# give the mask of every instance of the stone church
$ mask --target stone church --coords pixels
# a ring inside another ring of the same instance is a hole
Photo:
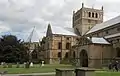
[[[80,13],[82,16],[81,20],[78,19],[78,21],[81,21],[82,19],[82,24],[77,22],[77,20],[75,20],[76,15],[79,11],[73,14],[73,28],[76,27],[74,28],[79,31],[77,32],[80,32],[80,36],[81,36],[79,40],[78,44],[74,45],[71,52],[72,55],[69,55],[73,57],[70,57],[76,59],[78,67],[79,66],[84,67],[88,67],[101,68],[103,66],[107,66],[111,61],[115,60],[119,60],[120,56],[120,16],[114,18],[107,21],[103,22],[103,8],[102,6],[101,10],[90,8],[88,8],[84,7],[84,4],[82,4],[82,8],[79,10],[82,10],[83,13]],[[78,15],[79,17],[77,18],[80,18],[80,16]],[[92,25],[92,27],[88,27]],[[87,22],[84,22],[85,21]],[[76,28],[77,26],[77,29]]]
[[[79,35],[78,37],[74,32],[74,29],[72,28],[64,28],[56,26],[51,26],[49,23],[48,26],[46,34],[44,46],[43,45],[45,56],[44,55],[45,61],[45,63],[54,64],[64,63],[69,62],[68,59],[69,61],[68,57],[69,59],[69,53],[72,46],[76,44],[76,40],[79,39]]]
[[[117,17],[107,21],[103,22],[103,18],[104,10],[102,6],[100,9],[90,8],[84,7],[84,5],[82,2],[82,7],[80,10],[74,11],[73,10],[73,15],[72,22],[73,28],[68,29],[64,28],[55,28],[53,25],[52,27],[49,23],[47,30],[45,44],[44,43],[46,63],[62,63],[60,62],[64,60],[64,58],[68,60],[70,62],[72,59],[76,64],[78,66],[85,67],[89,67],[100,68],[103,66],[107,66],[110,61],[115,60],[119,60],[120,56],[120,16]]]

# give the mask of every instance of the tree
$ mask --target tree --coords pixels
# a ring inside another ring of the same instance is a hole
[[[27,49],[28,51],[27,47],[25,47],[23,42],[20,41],[22,40],[18,40],[16,36],[10,35],[6,35],[2,36],[0,43],[0,62],[14,63],[19,62],[27,61],[27,55],[28,57],[27,53]]]

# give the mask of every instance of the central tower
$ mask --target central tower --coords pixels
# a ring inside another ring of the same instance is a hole
[[[75,33],[81,36],[83,35],[96,24],[102,23],[103,21],[103,7],[100,9],[88,8],[84,7],[84,5],[82,2],[82,8],[76,12],[74,10],[73,13],[73,25],[72,23]]]

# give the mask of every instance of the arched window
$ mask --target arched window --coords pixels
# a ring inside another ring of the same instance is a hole
[[[32,59],[37,59],[37,54],[38,54],[36,50],[35,49],[32,53]]]
[[[91,17],[91,12],[88,13],[89,17]]]
[[[66,52],[65,57],[66,58],[68,58],[68,52]]]
[[[94,13],[92,13],[92,17],[94,17]]]
[[[71,43],[66,43],[66,49],[70,49],[71,47]]]
[[[117,57],[120,57],[120,48],[117,47],[116,49],[117,53]]]
[[[98,14],[96,13],[95,17],[98,18]]]
[[[58,52],[58,56],[60,59],[61,55],[61,52]]]
[[[75,58],[75,50],[73,53],[73,58]]]

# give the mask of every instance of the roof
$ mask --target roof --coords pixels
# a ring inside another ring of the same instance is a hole
[[[28,42],[39,42],[39,38],[37,33],[35,29],[33,29],[31,33],[29,35],[27,40],[25,41]]]
[[[102,37],[100,38],[96,37],[92,37],[91,41],[93,42],[91,43],[103,44],[111,44],[103,38]],[[87,38],[90,40],[90,38],[88,36]]]
[[[120,33],[117,33],[115,34],[110,35],[104,37],[106,38],[110,38],[120,36]]]
[[[99,30],[103,29],[107,27],[109,27],[115,24],[120,23],[120,16],[118,16],[114,18],[102,23],[98,24],[97,23],[94,27],[93,25],[93,29],[92,27],[86,34],[88,34]]]
[[[67,35],[78,36],[74,33],[74,29],[72,28],[64,28],[57,26],[51,26],[52,32],[52,34],[56,34]]]
[[[27,40],[31,33],[33,29],[34,28],[24,31],[19,32],[7,31],[0,32],[0,37],[3,35],[15,35],[18,39],[25,40],[23,41],[28,42],[28,40]],[[33,32],[33,35],[31,39],[31,42],[39,42],[39,39],[41,41],[43,37],[44,35],[45,37],[45,33],[43,29],[42,31],[38,29],[34,29],[36,30]]]

